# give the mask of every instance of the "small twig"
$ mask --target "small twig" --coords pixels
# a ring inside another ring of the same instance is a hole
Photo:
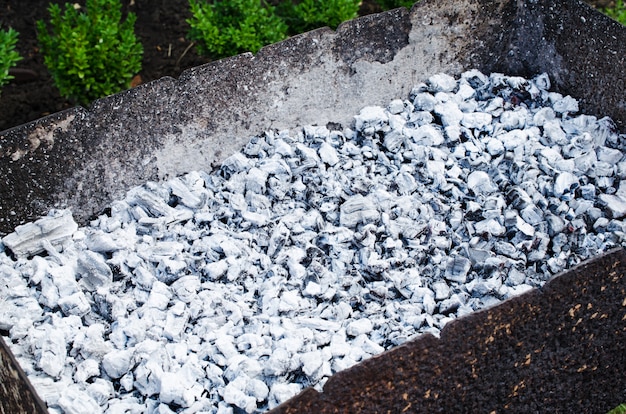
[[[175,66],[176,67],[178,68],[182,59],[187,53],[195,44],[195,41],[192,41],[183,52],[177,60]]]
[[[168,48],[168,55],[167,53],[168,58],[171,57],[171,53],[172,45],[173,44],[169,43]]]

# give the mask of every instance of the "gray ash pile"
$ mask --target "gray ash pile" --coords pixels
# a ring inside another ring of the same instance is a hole
[[[428,331],[436,335],[447,322],[539,286],[555,274],[615,246],[625,245],[626,185],[625,136],[618,133],[610,119],[579,114],[577,100],[551,91],[547,75],[526,79],[471,70],[457,80],[442,73],[415,87],[408,99],[391,101],[387,107],[364,107],[350,127],[337,130],[315,125],[289,131],[269,131],[255,138],[214,172],[196,172],[161,183],[148,183],[131,191],[87,227],[78,228],[68,211],[55,211],[38,221],[20,227],[2,240],[0,325],[20,363],[52,412],[81,413],[216,413],[266,411],[309,386],[321,387],[330,375]]]

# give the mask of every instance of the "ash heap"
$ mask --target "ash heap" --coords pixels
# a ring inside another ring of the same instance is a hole
[[[148,183],[131,191],[87,227],[78,228],[68,211],[57,211],[4,237],[0,254],[0,329],[51,413],[252,413],[272,408],[309,386],[321,387],[330,375],[427,331],[436,335],[448,321],[540,286],[554,274],[610,248],[625,244],[626,184],[625,138],[609,119],[578,114],[577,100],[551,91],[546,74],[531,80],[470,70],[457,80],[442,73],[415,87],[407,100],[392,100],[387,107],[364,107],[347,129],[311,125],[295,131],[269,131],[254,138],[213,173],[193,172],[163,183]]]

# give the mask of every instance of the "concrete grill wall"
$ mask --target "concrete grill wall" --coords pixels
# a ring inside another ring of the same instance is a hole
[[[165,78],[95,102],[89,109],[75,108],[0,133],[0,234],[6,234],[19,224],[39,217],[52,208],[71,208],[78,223],[103,210],[109,202],[134,185],[211,167],[239,148],[251,136],[270,128],[278,129],[331,122],[346,125],[364,104],[380,104],[407,96],[413,85],[440,71],[455,75],[470,68],[529,76],[544,71],[550,74],[557,91],[577,97],[586,113],[612,116],[623,130],[626,117],[624,86],[626,32],[623,27],[578,1],[448,0],[423,0],[410,11],[399,9],[346,22],[335,31],[319,29],[262,49],[256,56],[244,54],[185,71],[179,79]]]
[[[36,414],[42,414],[47,412],[45,404],[38,396],[11,352],[0,336],[0,413],[5,414],[19,414],[23,413]]]

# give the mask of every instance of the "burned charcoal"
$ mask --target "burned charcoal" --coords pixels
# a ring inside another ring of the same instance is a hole
[[[54,408],[69,411],[79,406],[90,412],[150,410],[192,412],[260,411],[272,408],[310,385],[319,388],[330,375],[426,331],[435,335],[451,320],[542,285],[552,274],[615,246],[626,244],[626,162],[623,157],[624,138],[610,120],[579,114],[575,100],[549,91],[550,82],[546,74],[527,79],[470,70],[457,79],[439,73],[413,89],[408,100],[395,99],[385,106],[365,106],[347,128],[314,125],[259,134],[212,173],[197,171],[160,183],[149,182],[132,190],[79,230],[68,212],[53,214],[5,237],[0,248],[0,270],[7,278],[0,286],[0,332],[5,332],[39,385],[44,380],[58,391]]]
[[[28,223],[17,227],[14,232],[7,235],[2,239],[2,243],[17,257],[24,257],[31,256],[45,251],[44,241],[46,241],[54,246],[59,245],[72,237],[78,226],[74,221],[70,211],[66,210],[64,211],[54,211],[48,216],[40,219],[32,223]]]
[[[465,283],[466,279],[471,267],[471,261],[465,257],[457,255],[454,255],[448,258],[444,277],[448,280],[459,283]]]
[[[78,257],[76,271],[77,276],[81,277],[81,282],[86,289],[90,291],[93,291],[112,283],[113,277],[113,272],[101,254],[90,251],[83,251]]]

